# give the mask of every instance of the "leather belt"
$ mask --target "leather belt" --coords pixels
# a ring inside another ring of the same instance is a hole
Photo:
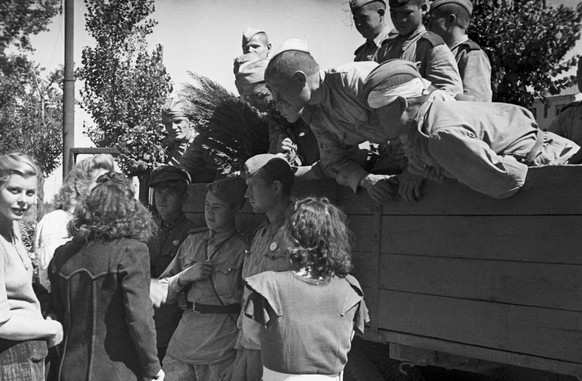
[[[196,303],[188,302],[187,305],[187,309],[192,309],[194,312],[206,314],[210,313],[217,314],[236,314],[240,313],[241,309],[241,303],[232,304],[224,305],[226,306],[220,305],[212,305]]]

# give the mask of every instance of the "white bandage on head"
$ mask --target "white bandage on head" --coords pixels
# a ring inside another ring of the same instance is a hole
[[[424,95],[426,90],[430,86],[430,82],[422,78],[415,78],[397,86],[392,86],[388,83],[379,85],[370,92],[367,99],[369,106],[373,109],[381,108],[395,101],[398,97],[409,98],[418,97]]]

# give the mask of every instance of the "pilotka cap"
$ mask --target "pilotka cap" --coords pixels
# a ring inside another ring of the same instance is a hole
[[[242,208],[245,202],[245,194],[247,187],[244,179],[238,177],[233,177],[220,179],[209,184],[206,186],[207,191],[211,192],[219,199],[226,203],[237,207]]]
[[[385,87],[395,87],[408,82],[416,78],[422,78],[416,66],[416,64],[410,61],[399,59],[391,59],[379,65],[370,72],[364,83],[363,89],[364,97],[367,99],[371,91],[381,84]]]
[[[435,9],[442,5],[449,4],[457,4],[461,6],[467,10],[470,16],[471,14],[472,16],[473,9],[473,5],[471,1],[469,0],[436,0],[431,4],[430,9]]]
[[[349,3],[350,8],[352,12],[354,12],[360,8],[368,4],[375,2],[381,2],[386,8],[386,4],[385,1],[381,0],[350,0]]]

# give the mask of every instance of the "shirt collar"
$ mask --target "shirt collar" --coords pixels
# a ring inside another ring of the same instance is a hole
[[[373,44],[376,48],[380,48],[382,46],[382,42],[390,35],[391,29],[386,26],[385,26],[383,30],[372,40],[367,40],[367,44],[371,46]]]
[[[420,24],[418,28],[408,36],[406,38],[402,45],[402,49],[403,51],[407,50],[409,46],[417,41],[421,36],[423,34],[426,32],[426,27],[425,29],[424,25]]]
[[[459,40],[455,42],[450,46],[450,50],[452,50],[454,49],[462,43],[463,43],[469,40],[469,39],[468,35],[464,34]]]
[[[209,230],[208,232],[209,242],[213,244],[214,245],[218,245],[224,242],[229,239],[236,233],[236,229],[234,225],[230,228],[231,229],[220,231],[221,232],[216,232]]]
[[[169,230],[173,228],[178,224],[185,220],[185,216],[183,212],[180,212],[179,214],[167,221],[162,221],[161,228],[163,230]]]

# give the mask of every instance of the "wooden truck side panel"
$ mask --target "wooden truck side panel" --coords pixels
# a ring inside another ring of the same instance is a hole
[[[398,200],[381,205],[373,203],[365,193],[356,194],[331,182],[298,183],[294,192],[298,197],[310,194],[326,195],[346,212],[355,240],[353,251],[354,274],[363,286],[372,321],[367,337],[390,342],[392,358],[418,363],[437,364],[448,355],[472,358],[578,376],[582,376],[582,205],[580,194],[582,187],[582,166],[531,168],[524,188],[511,199],[493,200],[453,181],[437,184],[426,181],[423,198],[414,204]],[[203,188],[194,184],[191,188],[192,202],[188,203],[187,212],[196,219],[200,218]],[[244,209],[237,224],[248,234],[265,218]]]

